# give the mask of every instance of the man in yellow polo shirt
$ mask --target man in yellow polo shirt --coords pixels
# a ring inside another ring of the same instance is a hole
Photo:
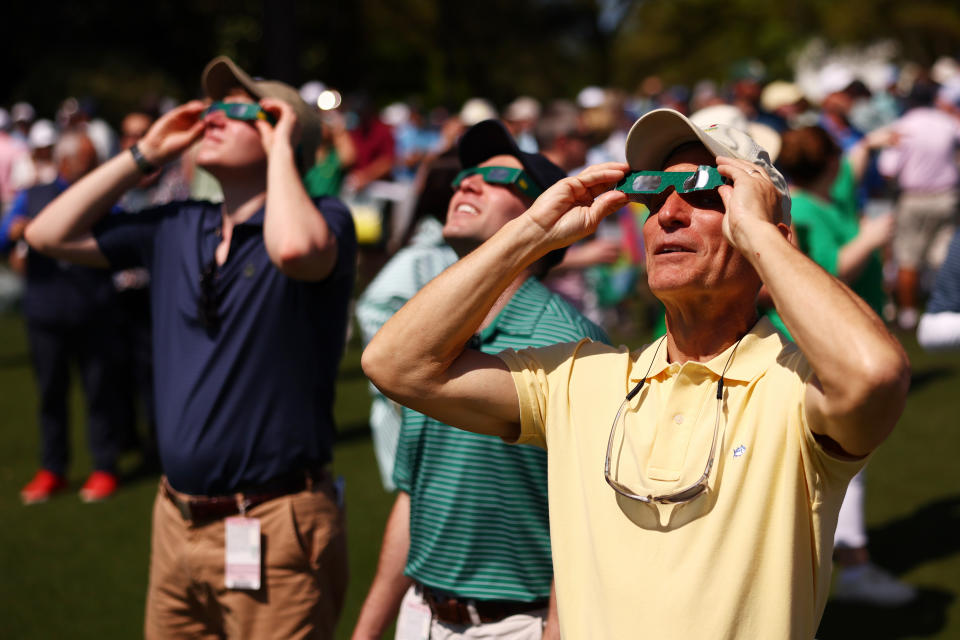
[[[796,250],[790,242],[788,192],[767,154],[744,133],[721,125],[702,130],[674,110],[656,110],[640,119],[629,133],[625,164],[601,164],[554,185],[526,212],[427,286],[389,321],[364,352],[363,369],[390,398],[449,424],[547,448],[552,546],[562,635],[566,638],[813,638],[827,599],[833,530],[847,483],[892,428],[903,409],[909,377],[907,357],[879,318],[851,291]],[[642,201],[651,211],[644,225],[649,286],[666,307],[667,336],[643,349],[611,348],[590,341],[487,355],[464,347],[478,324],[516,274],[543,254],[593,233],[599,221],[630,199]],[[797,344],[789,343],[757,314],[755,301],[763,281]]]

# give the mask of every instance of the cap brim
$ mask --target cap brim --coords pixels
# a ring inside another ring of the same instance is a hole
[[[220,100],[232,89],[240,87],[258,99],[264,97],[259,90],[255,81],[229,58],[225,56],[218,56],[208,63],[202,74],[202,85],[205,92],[209,97],[215,100]]]
[[[697,127],[690,119],[671,109],[657,109],[642,116],[631,128],[627,136],[625,154],[628,163],[632,171],[661,170],[670,153],[682,145],[692,142],[701,142],[713,156],[736,156],[732,151]]]

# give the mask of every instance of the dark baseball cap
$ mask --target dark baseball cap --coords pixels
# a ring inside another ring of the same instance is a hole
[[[567,177],[563,170],[539,153],[528,153],[520,150],[513,137],[499,120],[489,119],[478,123],[466,131],[461,138],[458,145],[458,155],[463,168],[472,168],[496,155],[507,155],[515,157],[522,165],[525,171],[541,189],[545,190],[561,179]]]
[[[458,142],[458,155],[463,168],[472,168],[495,156],[508,155],[516,158],[529,176],[543,191],[567,176],[563,170],[541,154],[524,152],[520,150],[513,137],[499,120],[489,119],[478,123],[467,130]],[[550,269],[561,262],[566,251],[566,246],[550,252],[540,259],[537,277],[543,278]]]

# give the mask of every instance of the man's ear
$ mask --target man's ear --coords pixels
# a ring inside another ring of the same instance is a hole
[[[796,237],[793,226],[781,222],[776,224],[779,231],[783,237],[789,241],[794,247],[797,247]]]

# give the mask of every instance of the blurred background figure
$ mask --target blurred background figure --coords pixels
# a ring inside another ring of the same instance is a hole
[[[798,247],[826,270],[850,286],[878,315],[882,313],[885,301],[882,262],[878,251],[891,240],[894,219],[889,215],[860,220],[854,201],[855,184],[850,170],[842,168],[845,163],[840,147],[822,127],[812,126],[784,132],[778,165],[789,181],[792,200],[791,213]],[[834,592],[835,598],[886,606],[900,606],[912,600],[917,596],[916,588],[901,582],[871,562],[865,523],[865,469],[854,477],[849,486],[840,511],[834,545],[834,560],[839,569]],[[779,329],[788,335],[789,331],[775,314],[771,315]]]
[[[23,309],[38,389],[41,442],[41,468],[19,494],[26,505],[43,502],[67,487],[67,470],[70,458],[68,397],[70,369],[75,363],[78,368],[87,402],[87,435],[94,469],[80,491],[80,498],[88,503],[111,497],[117,487],[115,464],[118,451],[116,423],[121,386],[117,376],[114,352],[116,300],[109,272],[71,265],[46,257],[21,245],[24,251],[23,268],[26,282]],[[28,221],[69,186],[97,166],[96,151],[90,139],[80,132],[68,132],[57,141],[53,157],[58,174],[54,180],[33,186],[19,193],[0,231],[0,244],[20,244]]]
[[[118,432],[119,445],[123,451],[138,449],[141,453],[143,470],[159,470],[157,449],[152,367],[153,362],[150,313],[149,272],[142,267],[115,271],[112,276],[117,295],[117,316],[118,332],[116,339],[121,374],[118,381],[122,388],[119,399]],[[188,198],[190,194],[190,165],[178,159],[139,179],[137,185],[122,196],[118,204],[120,210],[130,213]],[[142,138],[156,119],[157,114],[153,107],[145,107],[125,115],[120,125],[119,152],[125,151]],[[141,436],[137,427],[138,412],[146,428],[146,433]]]
[[[0,214],[5,213],[11,205],[16,190],[12,181],[13,167],[20,157],[29,153],[27,144],[10,133],[12,121],[6,109],[0,108]]]
[[[897,206],[897,228],[893,250],[898,270],[896,284],[898,310],[897,322],[901,328],[911,330],[915,328],[919,317],[921,274],[925,269],[935,272],[943,261],[957,223],[960,179],[956,155],[960,140],[960,120],[933,106],[939,90],[938,84],[922,78],[914,86],[908,98],[908,111],[890,126],[896,137],[896,144],[882,152],[878,161],[880,170],[885,175],[895,179],[901,191]]]
[[[960,229],[954,235],[947,257],[937,274],[933,289],[925,311],[921,317],[917,329],[917,339],[922,347],[931,351],[960,349]]]
[[[317,149],[315,163],[303,178],[307,192],[313,197],[328,196],[339,196],[347,173],[356,161],[356,148],[346,126],[345,118],[339,110],[339,93],[332,92],[320,81],[310,81],[301,87],[300,94],[305,102],[320,111],[322,124],[321,139]],[[333,102],[323,104],[326,109],[320,109],[319,102],[328,91]]]
[[[535,154],[538,150],[538,144],[535,134],[537,123],[541,113],[541,107],[540,102],[529,96],[522,96],[517,98],[507,106],[504,112],[504,123],[517,142],[519,148],[523,151]]]
[[[27,143],[30,153],[22,155],[15,161],[11,171],[11,183],[13,188],[18,191],[40,184],[47,184],[55,180],[57,176],[57,167],[53,157],[53,149],[58,137],[57,129],[50,120],[41,119],[33,123],[30,127],[27,139]]]

